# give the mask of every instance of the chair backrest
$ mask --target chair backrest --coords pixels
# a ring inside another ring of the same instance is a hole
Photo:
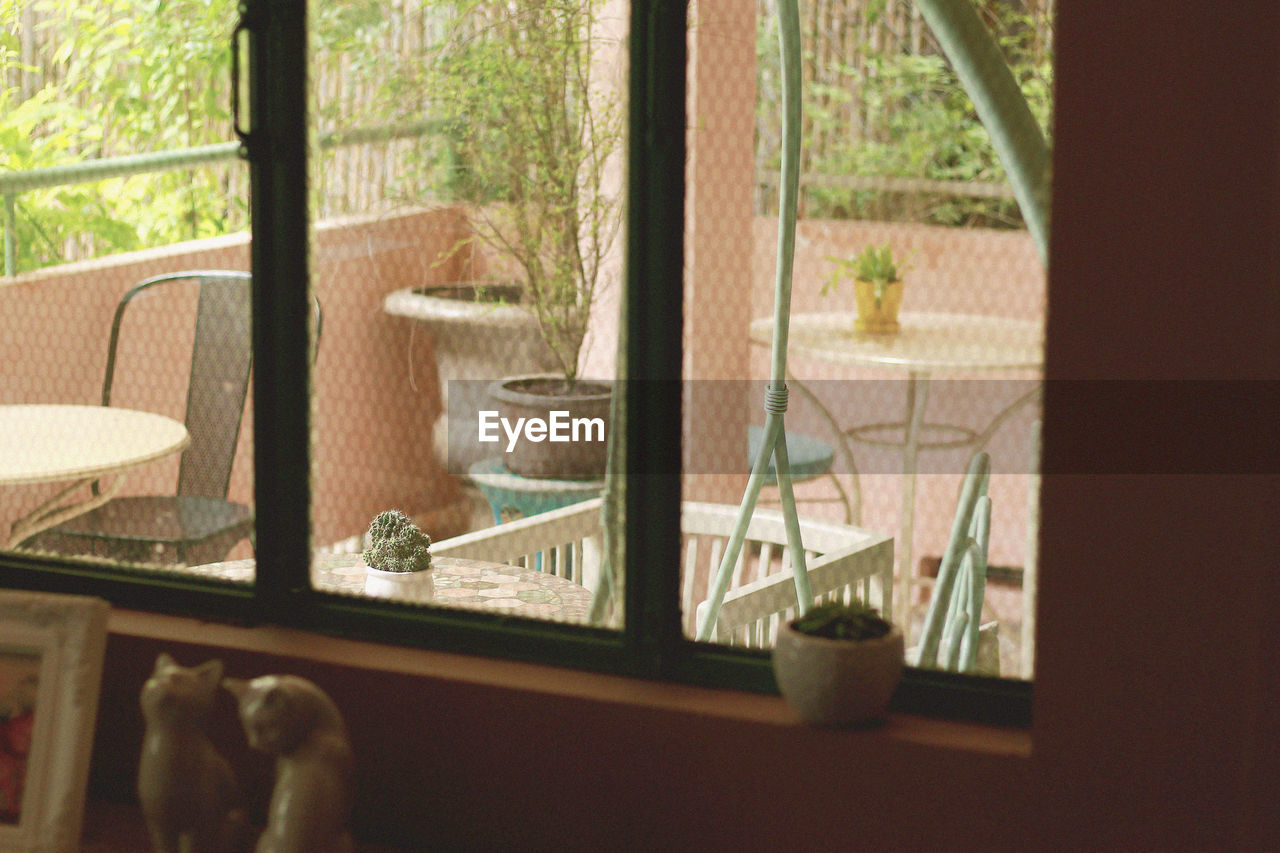
[[[194,335],[184,422],[192,439],[180,461],[177,495],[223,499],[227,495],[250,379],[252,363],[252,295],[250,272],[221,270],[195,270],[154,276],[132,287],[119,302],[112,322],[101,404],[110,405],[122,323],[130,306],[146,294],[188,288],[197,288]],[[322,317],[318,300],[313,300],[315,316],[313,347],[318,347]]]
[[[249,382],[252,358],[251,335],[251,274],[233,271],[194,271],[154,276],[133,287],[118,303],[111,329],[102,399],[103,405],[110,405],[122,322],[128,309],[143,295],[196,287],[198,295],[185,420],[192,441],[181,458],[177,491],[178,495],[217,498],[226,498]]]
[[[461,558],[524,566],[528,568],[540,567],[594,590],[597,586],[602,552],[602,498],[592,498],[583,502],[431,543],[432,556]]]
[[[920,638],[915,666],[961,672],[974,672],[978,662],[982,608],[984,600],[991,511],[991,502],[987,494],[990,466],[989,454],[983,451],[974,455],[963,482],[947,547],[943,556]]]
[[[797,602],[791,557],[782,512],[758,509],[753,513],[734,573],[717,618],[714,636],[717,642],[763,649],[773,646],[779,624],[796,615]],[[802,519],[800,523],[810,587],[816,602],[860,600],[872,604],[885,613],[892,613],[893,537],[844,524]],[[685,544],[683,573],[687,591],[696,575],[710,576],[718,565],[740,508],[727,505],[686,502],[681,512]],[[706,617],[706,600],[693,609],[686,601],[685,612],[694,614],[690,631]]]
[[[541,565],[593,590],[597,588],[602,550],[602,498],[594,499],[432,543],[432,556],[465,558],[528,566]],[[796,612],[796,594],[782,513],[757,508],[748,529],[741,556],[717,622],[717,641],[760,647],[772,644],[779,621]],[[838,523],[801,520],[801,529],[806,548],[806,565],[812,591],[818,600],[848,600],[852,597],[878,604],[883,612],[892,613],[893,537]],[[694,608],[692,588],[695,576],[704,580],[717,568],[739,511],[737,506],[684,502],[681,518],[684,545],[683,600],[687,632],[692,635],[697,612],[705,610],[705,602]]]

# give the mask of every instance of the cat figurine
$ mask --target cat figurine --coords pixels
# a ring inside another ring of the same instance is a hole
[[[276,777],[267,816],[267,827],[259,838],[255,853],[351,853],[354,844],[346,828],[352,805],[353,756],[343,719],[333,701],[312,682],[292,675],[266,675],[250,680],[227,678],[221,683],[237,699],[240,719],[250,746],[276,758]]]
[[[220,660],[211,660],[192,668],[181,667],[167,654],[161,653],[140,694],[140,706],[146,723],[138,775],[138,794],[155,853],[230,853],[240,845],[247,822],[236,782],[228,762],[217,752],[204,729],[224,671]]]

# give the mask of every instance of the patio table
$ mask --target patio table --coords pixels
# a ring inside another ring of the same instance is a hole
[[[900,590],[896,597],[903,625],[910,616],[915,496],[919,452],[923,450],[968,448],[981,451],[998,428],[1023,407],[1040,398],[1039,382],[1001,410],[983,430],[925,421],[929,382],[935,374],[991,373],[1043,369],[1043,325],[1035,321],[965,314],[903,312],[900,316],[901,331],[892,334],[856,333],[853,312],[794,313],[790,319],[789,351],[794,355],[810,357],[835,364],[892,371],[906,375],[906,406],[903,421],[843,426],[804,384],[790,377],[841,441],[845,459],[852,462],[851,444],[859,443],[891,448],[901,453],[903,482],[897,547]],[[753,319],[749,332],[752,344],[770,346],[772,339],[773,318]]]
[[[407,585],[392,596],[394,600],[445,607],[497,611],[517,617],[587,624],[593,595],[587,588],[554,574],[515,566],[463,558],[433,557],[431,569],[433,592],[420,592],[422,586]],[[312,558],[311,575],[313,586],[317,591],[364,597],[365,567],[360,553],[315,553]],[[185,568],[180,571],[236,582],[252,581],[256,561],[250,558]]]
[[[31,536],[106,503],[120,491],[127,471],[178,453],[191,442],[186,426],[174,419],[154,413],[96,405],[28,404],[0,406],[0,485],[19,485],[66,482],[71,484],[13,523],[5,547],[12,549]],[[102,481],[95,494],[73,500],[74,492],[96,480]]]

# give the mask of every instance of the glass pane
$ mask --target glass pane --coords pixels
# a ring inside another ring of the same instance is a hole
[[[316,584],[323,590],[579,623],[620,625],[621,609],[608,606],[601,503],[622,283],[621,243],[625,5],[618,2],[551,0],[514,4],[492,0],[400,0],[391,4],[345,0],[311,6],[317,151],[313,171],[313,287],[325,313],[314,377],[313,514]],[[372,574],[371,569],[406,569],[414,565],[393,550],[409,521],[430,539],[430,571]],[[544,393],[569,384],[574,396],[546,405]]]
[[[138,0],[20,0],[0,4],[0,127],[6,276],[0,289],[0,336],[6,352],[0,383],[0,508],[6,536],[0,546],[166,568],[180,568],[251,556],[253,478],[248,383],[249,377],[248,172],[237,156],[230,120],[229,44],[237,8],[232,1],[151,3]],[[225,270],[221,275],[182,276],[190,270]]]
[[[920,641],[970,461],[980,449],[989,454],[991,516],[975,670],[1017,678],[1032,674],[1038,430],[1046,278],[1044,266],[986,130],[918,7],[907,0],[868,4],[833,1],[800,4],[804,84],[800,191],[787,360],[789,399],[784,421],[810,587],[815,597],[867,600],[906,629],[909,663]],[[772,1],[755,5],[700,1],[690,37],[686,333],[685,565],[682,591],[686,634],[697,636],[699,606],[709,614],[719,578],[726,593],[708,639],[771,648],[779,625],[793,616],[798,595],[774,477],[767,475],[736,565],[722,556],[743,504],[752,449],[761,441],[774,318],[782,110],[777,11]],[[1052,3],[1039,1],[976,3],[1003,52],[1037,123],[1047,134],[1051,115]],[[897,323],[857,320],[856,259],[865,249],[887,246],[905,284],[869,290],[869,309],[901,301]]]

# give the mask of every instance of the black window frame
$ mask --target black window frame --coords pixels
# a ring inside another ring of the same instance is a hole
[[[553,664],[648,678],[765,692],[777,690],[767,653],[691,642],[683,636],[679,594],[680,481],[668,472],[680,470],[683,273],[687,0],[631,0],[626,290],[628,333],[626,423],[639,426],[626,444],[626,618],[621,632],[512,619],[495,614],[418,608],[315,592],[310,587],[310,385],[297,379],[309,375],[308,158],[306,0],[247,0],[241,11],[252,42],[248,65],[252,132],[245,147],[251,172],[252,268],[254,272],[256,577],[252,587],[137,569],[95,566],[18,553],[0,553],[0,586],[103,596],[115,606],[246,624],[270,623],[362,639]],[[894,703],[895,710],[1025,727],[1031,719],[1031,683],[908,669]]]

